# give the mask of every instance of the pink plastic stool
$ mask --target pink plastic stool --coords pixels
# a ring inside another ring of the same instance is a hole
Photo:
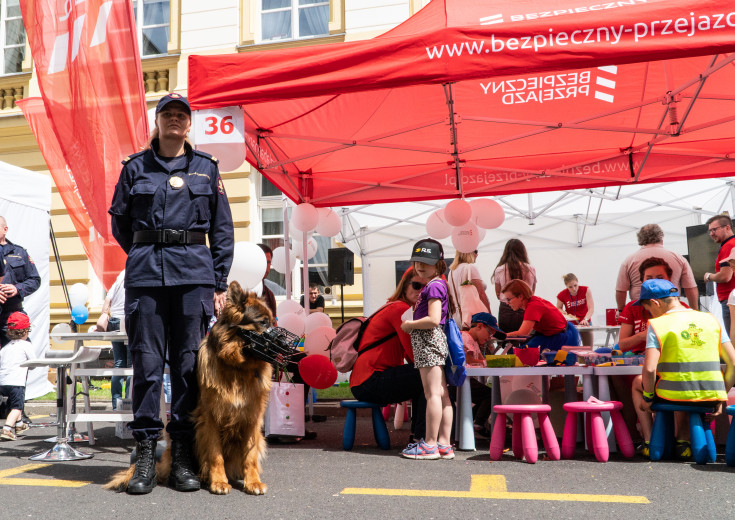
[[[634,446],[622,416],[619,411],[622,407],[622,403],[615,401],[600,401],[591,397],[589,401],[564,403],[563,407],[567,414],[562,442],[562,457],[566,459],[573,457],[576,448],[577,426],[577,413],[586,413],[585,432],[588,448],[592,451],[599,462],[607,462],[609,457],[609,449],[606,431],[601,412],[609,412],[612,422],[618,446],[621,452],[626,458],[634,457]]]
[[[515,458],[520,459],[522,454],[528,463],[535,463],[538,459],[538,448],[532,414],[537,413],[542,438],[548,457],[552,460],[560,460],[560,451],[557,439],[551,423],[548,416],[550,405],[497,405],[493,407],[496,417],[490,444],[490,460],[500,460],[505,446],[506,414],[513,413],[513,427],[512,448]]]

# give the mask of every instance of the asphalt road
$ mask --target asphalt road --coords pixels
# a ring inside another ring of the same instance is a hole
[[[28,457],[52,446],[43,440],[55,434],[55,427],[34,427],[19,442],[0,441],[0,499],[7,518],[154,518],[201,519],[258,518],[291,519],[378,518],[383,519],[564,518],[629,519],[648,518],[735,518],[735,469],[725,466],[721,452],[717,463],[704,466],[678,462],[651,463],[639,457],[628,461],[614,455],[606,465],[597,462],[580,448],[574,461],[540,461],[535,466],[514,460],[508,452],[500,462],[489,462],[487,439],[479,439],[477,452],[458,452],[455,460],[421,461],[402,459],[398,454],[408,440],[408,431],[390,428],[392,449],[384,452],[374,445],[368,411],[361,411],[355,448],[350,452],[341,451],[342,417],[331,416],[323,423],[307,423],[307,428],[317,432],[317,438],[295,444],[270,445],[262,479],[270,486],[266,496],[250,496],[234,489],[229,496],[214,496],[205,490],[185,494],[159,486],[150,495],[130,496],[101,489],[112,474],[127,466],[133,441],[115,438],[113,426],[98,424],[96,445],[76,444],[77,449],[94,454],[93,459],[30,468]],[[36,424],[50,419],[36,418]]]

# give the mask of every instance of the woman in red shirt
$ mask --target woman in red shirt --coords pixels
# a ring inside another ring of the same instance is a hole
[[[426,401],[419,370],[415,368],[410,336],[401,330],[402,317],[405,312],[415,305],[419,294],[428,281],[417,275],[411,266],[404,274],[395,291],[386,304],[372,315],[360,341],[358,352],[388,336],[392,336],[376,347],[358,356],[353,367],[350,378],[350,388],[356,399],[384,405],[412,400],[413,413],[411,431],[415,439],[425,438],[425,417]]]
[[[565,345],[579,346],[580,342],[579,334],[575,326],[571,323],[567,322],[560,310],[550,302],[534,295],[530,287],[523,280],[513,280],[504,286],[502,290],[510,305],[513,310],[524,309],[523,322],[518,330],[506,333],[507,337],[533,335],[527,344],[531,347],[539,347],[543,349],[558,350]]]
[[[594,312],[594,304],[591,292],[587,286],[580,286],[578,279],[573,273],[567,273],[563,278],[566,289],[560,292],[557,296],[557,308],[566,314],[566,318],[576,325],[588,326],[591,325],[591,318]],[[593,332],[580,330],[580,334],[584,345],[593,345]]]

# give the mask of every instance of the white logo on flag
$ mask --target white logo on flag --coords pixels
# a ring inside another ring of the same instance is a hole
[[[69,52],[69,32],[60,35],[56,38],[49,63],[48,74],[52,74],[66,70],[67,59]],[[92,38],[90,42],[90,47],[94,47],[103,43],[106,41],[107,28],[107,23],[112,6],[114,0],[109,0],[101,5],[99,11]],[[78,54],[81,41],[82,31],[86,18],[86,13],[82,13],[74,20],[71,53],[71,63],[75,60]],[[59,17],[59,21],[63,22],[67,20],[71,14],[72,4],[72,0],[65,0],[64,11],[64,15]],[[75,0],[74,5],[84,4],[87,0]]]
[[[595,98],[606,102],[613,103],[614,101],[614,95],[613,95],[616,84],[617,66],[605,66],[601,67],[598,67],[599,72],[596,78],[596,85],[594,93]]]
[[[503,15],[501,14],[494,14],[496,15],[492,15],[480,18],[480,24],[483,25],[491,25],[496,24],[503,23]]]

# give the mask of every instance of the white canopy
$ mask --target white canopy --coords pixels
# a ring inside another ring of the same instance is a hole
[[[37,357],[42,357],[49,347],[50,307],[49,272],[49,241],[51,194],[51,180],[48,176],[23,169],[0,161],[0,213],[6,220],[9,228],[7,238],[14,243],[25,248],[34,262],[41,278],[40,288],[23,301],[24,309],[31,318],[32,330],[29,338],[34,347]],[[48,380],[48,368],[38,368],[29,371],[25,397],[30,399],[44,395],[54,389]]]

